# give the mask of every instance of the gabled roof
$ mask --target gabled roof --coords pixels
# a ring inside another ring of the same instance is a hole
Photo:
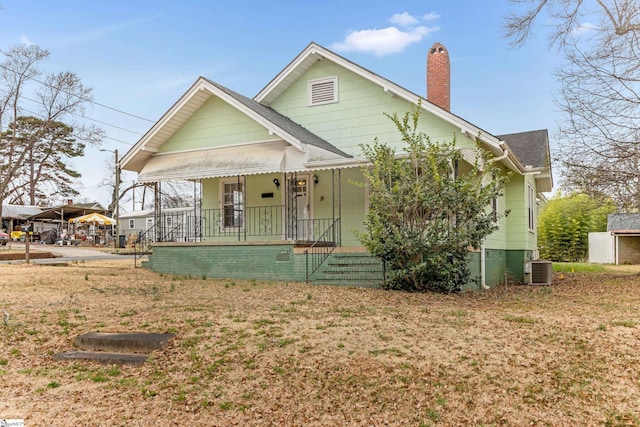
[[[503,155],[503,150],[501,140],[495,136],[454,114],[432,103],[420,96],[365,68],[317,44],[312,42],[290,63],[255,96],[254,100],[262,104],[269,105],[283,93],[305,72],[317,62],[323,60],[329,60],[353,72],[379,86],[385,91],[389,92],[414,104],[421,100],[423,110],[427,111],[459,128],[461,132],[472,138],[479,136],[481,141],[496,155]],[[507,159],[511,168],[521,172],[525,169],[516,157],[509,155]]]
[[[617,214],[609,214],[607,224],[607,231],[609,231],[617,234],[634,233],[640,233],[640,213],[619,213]]]
[[[217,96],[230,105],[236,108],[283,140],[304,152],[308,144],[342,157],[351,157],[321,138],[284,116],[270,108],[201,76],[192,86],[132,148],[122,159],[120,164],[123,169],[140,172],[142,168],[153,154],[158,152],[159,147],[170,138],[173,133],[180,128],[195,111],[203,105],[210,96]]]
[[[548,133],[546,129],[499,135],[497,137],[505,141],[511,151],[513,151],[520,161],[525,167],[525,172],[536,173],[538,182],[539,191],[547,192],[552,190],[553,182]]]
[[[212,96],[216,96],[263,126],[272,134],[304,153],[308,147],[326,154],[310,159],[316,167],[327,167],[323,162],[338,163],[356,160],[336,147],[271,108],[271,104],[318,61],[328,60],[372,82],[391,94],[414,104],[421,102],[423,110],[450,123],[471,139],[478,137],[485,147],[510,169],[523,174],[535,174],[541,191],[551,191],[552,181],[547,131],[543,130],[498,136],[493,135],[443,108],[315,43],[311,43],[252,99],[246,97],[201,76],[191,87],[135,145],[121,160],[120,165],[124,169],[140,172],[164,143]],[[198,156],[194,151],[191,156]]]
[[[497,137],[507,142],[508,146],[513,150],[525,167],[537,168],[548,168],[550,164],[549,141],[547,129],[500,135],[497,135]]]
[[[298,140],[345,157],[352,157],[295,122],[270,108],[220,85],[205,78],[204,79],[241,103],[248,108],[259,114],[270,122],[292,135]]]

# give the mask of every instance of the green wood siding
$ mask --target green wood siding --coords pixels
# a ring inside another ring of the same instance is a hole
[[[371,144],[376,137],[381,141],[398,147],[402,145],[396,126],[383,114],[398,112],[400,115],[412,110],[412,105],[403,99],[392,95],[373,83],[350,71],[328,61],[321,61],[308,70],[271,105],[273,109],[290,118],[349,154],[357,156],[361,153],[360,144]],[[307,81],[332,76],[338,76],[339,102],[308,107],[307,92]],[[460,134],[460,129],[441,119],[427,113],[423,113],[420,120],[420,126],[435,140],[449,140],[457,133],[459,146],[471,146],[473,142]]]
[[[497,211],[499,216],[498,223],[498,229],[485,239],[485,248],[490,249],[506,249],[508,237],[507,230],[507,215],[505,215],[505,211],[509,209],[507,193],[509,189],[505,187],[503,195],[498,198],[497,203]],[[500,173],[507,173],[504,167],[500,166]]]
[[[508,238],[507,245],[507,249],[512,250],[535,250],[537,247],[537,239],[536,230],[530,231],[528,225],[528,208],[527,193],[528,185],[533,186],[535,195],[535,181],[532,175],[519,175],[513,174],[507,186],[506,192],[507,196],[507,207],[511,210],[507,220],[507,232]],[[534,205],[535,224],[537,225],[537,209]]]
[[[192,149],[214,148],[220,146],[259,141],[271,140],[275,138],[269,135],[268,130],[248,117],[243,113],[213,95],[159,148],[159,152],[167,152]]]
[[[365,189],[360,184],[364,184],[364,176],[359,168],[343,169],[342,174],[341,190],[342,210],[341,229],[342,227],[342,246],[362,246],[354,234],[354,230],[364,231],[364,227],[363,223],[366,213]]]

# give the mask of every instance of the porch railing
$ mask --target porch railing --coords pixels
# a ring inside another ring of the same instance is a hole
[[[341,228],[340,219],[338,218],[331,223],[320,237],[305,251],[306,261],[306,281],[308,282],[310,278],[319,268],[335,249],[336,247],[341,245]]]
[[[152,241],[151,236],[155,235],[155,225],[143,232],[141,231],[134,242],[134,267],[137,267],[137,261],[142,257],[149,254],[151,250],[151,246],[150,244]]]
[[[285,217],[283,206],[275,205],[272,206],[248,207],[242,209],[202,209],[197,212],[187,212],[172,214],[162,214],[156,223],[146,230],[138,232],[134,247],[135,260],[150,253],[152,242],[188,242],[209,241],[221,238],[228,241],[230,239],[241,241],[249,239],[260,238],[293,240],[311,246],[307,251],[307,270],[312,269],[306,273],[308,278],[329,255],[336,246],[340,246],[340,219],[325,218],[315,219],[297,219],[289,222]]]
[[[249,207],[242,209],[205,209],[201,210],[201,238],[235,237],[239,240],[246,240],[247,237],[258,237],[283,236],[285,228],[284,225],[283,207],[279,205],[271,206]]]

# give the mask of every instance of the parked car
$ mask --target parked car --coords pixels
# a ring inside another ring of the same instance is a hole
[[[0,231],[0,245],[4,246],[5,245],[8,243],[9,239],[9,234],[6,233],[2,231]]]

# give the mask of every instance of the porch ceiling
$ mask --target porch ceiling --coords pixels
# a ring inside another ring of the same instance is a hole
[[[173,180],[183,180],[266,173],[277,173],[282,171],[284,166],[284,158],[288,144],[283,141],[241,145],[221,148],[162,154],[157,154],[150,159],[139,173],[138,181],[142,183]]]

